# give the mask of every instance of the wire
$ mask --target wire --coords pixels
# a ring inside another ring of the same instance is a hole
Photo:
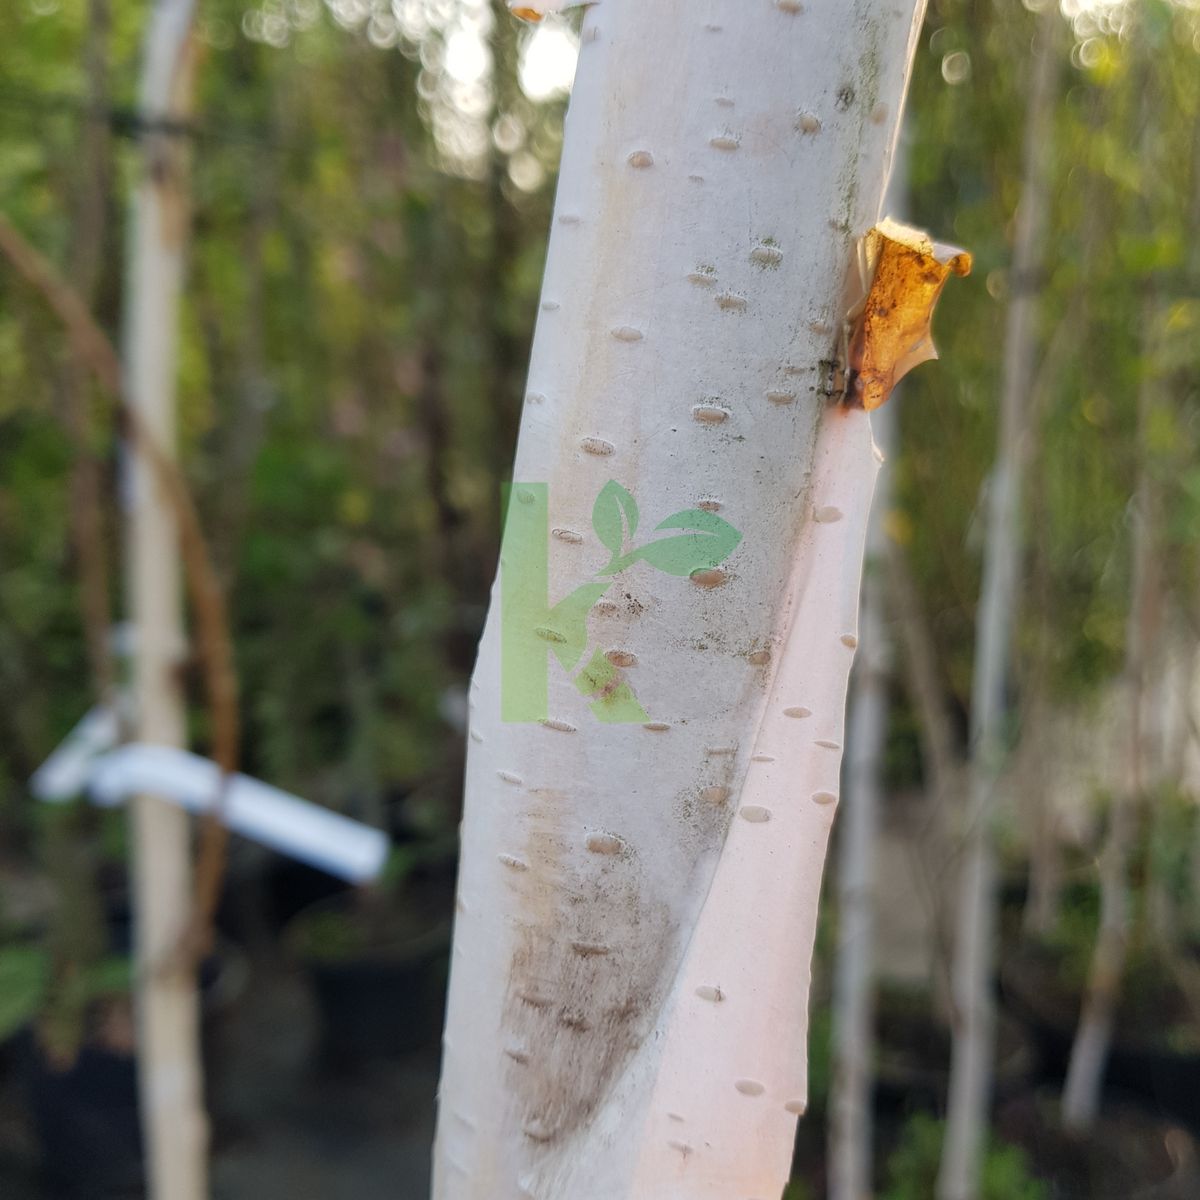
[[[218,126],[206,125],[195,122],[143,116],[135,107],[118,105],[96,106],[81,96],[66,92],[52,92],[10,83],[0,83],[0,110],[36,112],[67,115],[82,120],[101,122],[108,125],[114,134],[135,139],[145,134],[155,133],[190,138],[198,142],[222,142],[275,148],[274,139],[263,129],[239,128],[235,123],[223,122]]]

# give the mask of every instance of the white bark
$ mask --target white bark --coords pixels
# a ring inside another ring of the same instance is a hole
[[[837,889],[838,938],[832,1004],[834,1044],[829,1127],[830,1200],[864,1200],[872,1194],[872,1103],[874,1039],[874,1000],[875,870],[877,831],[882,797],[882,766],[887,733],[892,652],[886,612],[884,519],[889,508],[891,471],[885,468],[868,527],[866,567],[861,613],[862,642],[853,680],[845,774],[845,792],[838,850]],[[887,462],[895,442],[895,400],[873,416],[874,433]]]
[[[627,569],[591,613],[588,640],[620,665],[650,720],[642,724],[603,724],[551,658],[548,723],[504,724],[500,712],[501,615],[496,591],[474,676],[463,851],[434,1177],[436,1200],[698,1200],[778,1196],[788,1174],[795,1121],[805,1104],[806,1001],[822,861],[837,792],[846,680],[853,653],[866,518],[876,465],[865,414],[829,407],[823,396],[838,343],[855,242],[877,219],[922,4],[880,5],[863,0],[828,13],[787,2],[747,6],[708,0],[605,0],[587,11],[515,473],[517,483],[549,483],[551,601],[591,579],[610,557],[588,530],[594,499],[610,478],[630,490],[649,526],[682,509],[718,510],[743,536],[723,566],[688,579],[655,572],[644,561]]]
[[[1006,691],[1021,552],[1020,503],[1026,432],[1025,410],[1034,375],[1037,338],[1035,325],[1037,276],[1042,264],[1052,158],[1052,120],[1059,63],[1054,36],[1061,18],[1054,5],[1048,5],[1039,19],[1023,154],[1023,181],[1017,216],[1005,338],[998,451],[987,492],[987,523],[982,588],[978,611],[972,702],[968,792],[963,840],[965,848],[952,983],[955,1022],[945,1141],[938,1183],[938,1200],[977,1200],[987,1135],[994,1049],[995,1004],[992,989],[996,911],[993,829],[997,784],[1007,754]]]
[[[153,796],[137,797],[131,808],[136,941],[139,1077],[150,1196],[155,1200],[199,1200],[207,1195],[207,1125],[203,1108],[195,972],[183,962],[181,943],[192,907],[189,815]],[[188,111],[193,0],[157,0],[148,22],[140,97],[142,118],[158,127],[143,133],[141,167],[132,216],[125,339],[125,378],[128,403],[139,415],[140,425],[169,455],[175,452],[174,396],[177,367],[177,323],[187,219],[186,148],[181,137],[165,131],[161,124],[185,119]],[[185,742],[185,717],[179,677],[184,648],[177,529],[157,478],[134,447],[131,469],[128,527],[129,593],[137,635],[133,669],[138,741],[180,747]]]

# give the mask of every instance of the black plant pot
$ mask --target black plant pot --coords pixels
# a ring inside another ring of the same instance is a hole
[[[1162,1016],[1157,1024],[1142,1014],[1130,1013],[1124,1005],[1118,1011],[1117,1024],[1105,1071],[1105,1085],[1139,1098],[1153,1108],[1184,1123],[1195,1133],[1200,1135],[1200,1050],[1193,1044],[1173,1047],[1166,1037],[1168,1004],[1164,1002]],[[1006,1008],[1026,1024],[1036,1041],[1047,1076],[1055,1081],[1064,1079],[1077,1028],[1081,1004],[1079,991],[1066,985],[1056,973],[1053,956],[1045,952],[1030,951],[1009,957],[1001,971],[1001,993]],[[1170,980],[1162,979],[1163,995],[1172,1000]]]
[[[289,859],[280,859],[272,864],[266,876],[265,885],[267,896],[267,916],[275,933],[281,933],[292,919],[313,905],[351,891],[350,885],[320,870]]]
[[[86,1040],[70,1066],[60,1066],[46,1053],[33,1029],[26,1029],[12,1043],[17,1075],[40,1152],[40,1175],[47,1200],[143,1200],[144,1186],[136,1062],[133,1054]],[[199,974],[204,1049],[217,1023],[226,1017],[246,986],[245,960],[236,947],[224,943],[216,954],[202,964]]]
[[[1193,1200],[1200,1192],[1196,1142],[1185,1130],[1138,1104],[1136,1098],[1106,1091],[1104,1108],[1094,1128],[1084,1134],[1065,1131],[1058,1125],[1060,1090],[1053,1088],[1016,1097],[1000,1107],[995,1116],[995,1131],[1003,1141],[1020,1146],[1026,1153],[1036,1176],[1048,1184],[1053,1200]]]
[[[351,1070],[378,1060],[393,1060],[437,1045],[443,1024],[452,922],[438,911],[397,923],[363,917],[355,908],[353,898],[339,897],[318,903],[299,915],[288,931],[287,942],[310,980],[320,1019],[320,1065],[329,1071]],[[334,918],[354,926],[351,944],[334,953],[313,944],[312,921]]]
[[[443,1025],[449,944],[449,927],[442,927],[410,943],[393,957],[338,963],[312,964],[312,979],[322,1018],[322,1055],[331,1066],[344,1062],[352,1065],[380,1058],[395,1058],[436,1045]]]
[[[875,1094],[881,1110],[937,1109],[947,1095],[952,1045],[951,1029],[936,1015],[933,999],[926,995],[883,992],[877,1003]],[[1036,1067],[1036,1047],[1020,1022],[1003,1014],[997,1025],[993,1088],[998,1100],[1024,1089]]]
[[[135,1061],[134,1057],[91,1045],[83,1047],[72,1065],[62,1070],[46,1056],[33,1033],[27,1031],[18,1039],[22,1078],[31,1121],[41,1150],[41,1174],[47,1196],[59,1200],[123,1200],[143,1195],[143,1175]]]

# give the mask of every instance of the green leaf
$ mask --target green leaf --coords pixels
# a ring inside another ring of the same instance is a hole
[[[88,968],[85,975],[89,998],[101,998],[125,994],[130,991],[132,984],[132,965],[129,957],[118,955],[109,955]]]
[[[592,523],[598,538],[616,560],[626,541],[635,535],[638,524],[639,516],[637,504],[632,495],[615,480],[609,480],[598,494],[593,508]]]
[[[49,980],[49,964],[46,952],[35,946],[13,945],[0,950],[0,1042],[12,1036],[35,1017],[42,1006]]]
[[[652,542],[631,552],[621,563],[621,567],[642,559],[665,573],[677,576],[687,576],[698,570],[715,567],[729,555],[741,540],[741,534],[725,520],[713,513],[699,509],[688,509],[672,515],[658,525],[655,530],[682,529],[688,532]]]
[[[608,589],[610,581],[583,583],[550,610],[543,635],[549,643],[560,663],[567,670],[573,669],[582,656],[587,644],[587,618],[592,608]]]
[[[620,679],[618,670],[605,656],[602,651],[596,650],[588,664],[575,678],[576,689],[583,695],[595,697],[589,707],[599,720],[606,723],[645,723],[649,717],[626,680]]]

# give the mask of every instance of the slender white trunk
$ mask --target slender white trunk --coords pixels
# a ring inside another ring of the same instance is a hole
[[[855,643],[863,541],[876,464],[866,415],[826,403],[856,241],[876,222],[922,5],[857,2],[824,14],[788,0],[751,6],[689,0],[602,0],[585,17],[502,562],[474,679],[463,849],[433,1187],[437,1200],[698,1200],[778,1196],[788,1175],[795,1121],[806,1103],[805,1038],[810,961],[823,856],[838,786],[846,682]],[[722,562],[675,575],[679,561],[635,561],[605,586],[612,549],[663,541],[637,529],[630,495],[649,529],[683,509],[695,528],[717,513],[742,536]],[[517,671],[554,645],[576,661],[588,663],[573,679],[551,656],[548,682],[528,688],[546,719],[522,724],[502,720],[502,695]],[[550,602],[581,593],[577,610],[501,612],[500,597],[517,604],[530,577],[511,574],[522,557],[536,562],[541,524]]]
[[[829,1128],[830,1200],[864,1200],[872,1194],[872,1100],[874,1040],[874,889],[877,831],[882,792],[882,766],[887,733],[892,650],[887,621],[884,520],[889,506],[891,471],[885,469],[868,528],[866,570],[861,611],[862,642],[853,679],[845,773],[845,794],[839,834],[837,884],[838,938],[832,1004],[834,1044]],[[895,442],[895,404],[880,409],[873,418],[874,434],[886,461]]]
[[[193,906],[189,815],[152,796],[133,801],[132,820],[140,1091],[150,1196],[155,1200],[200,1200],[207,1195],[207,1127],[203,1106],[195,973],[180,948]],[[193,0],[156,0],[145,39],[140,112],[148,127],[142,132],[140,172],[132,216],[125,339],[125,379],[128,402],[146,432],[166,454],[174,454],[178,311],[188,217],[186,144],[174,126],[189,116]],[[184,653],[178,534],[171,508],[154,473],[133,443],[128,502],[129,595],[136,632],[134,684],[138,741],[181,747],[185,740],[185,715],[179,675]]]
[[[1180,778],[1196,778],[1190,773],[1197,770],[1197,757],[1200,753],[1200,647],[1195,647],[1184,702],[1184,718],[1189,730],[1186,775]],[[1200,824],[1194,831],[1189,857],[1193,877],[1187,910],[1183,915],[1188,932],[1200,930],[1200,861]],[[1192,185],[1189,209],[1189,229],[1200,229],[1200,120],[1193,123],[1192,157]],[[1200,245],[1195,237],[1191,240],[1188,267],[1188,281],[1193,293],[1200,292]],[[1191,380],[1200,379],[1200,372],[1193,362],[1190,375]]]
[[[1131,601],[1127,627],[1125,672],[1128,701],[1126,779],[1112,802],[1100,868],[1101,901],[1100,922],[1081,1013],[1063,1090],[1062,1121],[1067,1128],[1087,1130],[1098,1116],[1103,1082],[1126,960],[1129,919],[1129,864],[1138,830],[1138,807],[1145,793],[1147,758],[1147,675],[1159,627],[1162,582],[1158,544],[1159,507],[1148,458],[1147,442],[1155,391],[1162,383],[1146,370],[1138,391],[1138,477],[1132,505],[1132,548]],[[1145,303],[1143,319],[1143,352],[1147,363],[1155,362],[1155,333],[1160,321],[1156,299],[1152,295]]]
[[[1020,502],[1026,431],[1025,408],[1035,372],[1037,277],[1041,268],[1052,162],[1052,122],[1060,63],[1055,38],[1061,18],[1055,6],[1047,5],[1039,19],[1023,153],[1023,182],[1017,215],[1005,340],[998,451],[989,482],[982,590],[978,609],[971,717],[969,780],[963,839],[965,848],[952,985],[955,1022],[945,1141],[937,1188],[938,1200],[977,1200],[987,1135],[994,1049],[994,1001],[992,990],[996,912],[993,828],[997,784],[1006,758],[1006,690],[1021,551]]]

